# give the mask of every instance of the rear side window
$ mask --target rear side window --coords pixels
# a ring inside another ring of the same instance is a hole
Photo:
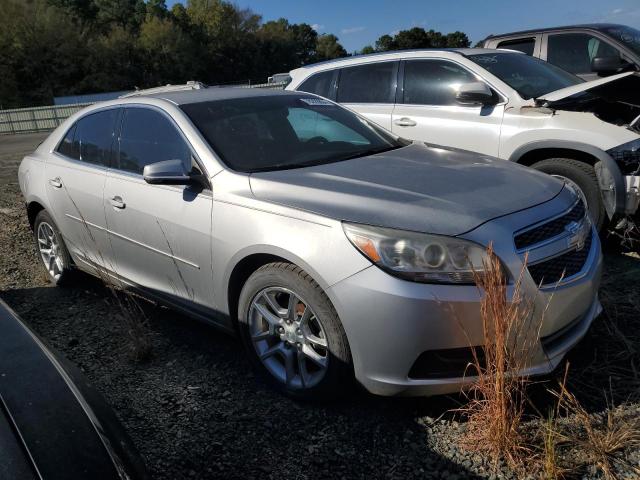
[[[620,57],[620,53],[617,49],[593,35],[582,33],[569,33],[565,34],[559,34],[549,35],[547,46],[547,60],[548,62],[574,74],[584,74],[592,72],[591,63],[594,57]]]
[[[169,119],[159,112],[146,108],[127,108],[125,110],[120,138],[119,157],[119,169],[140,174],[146,165],[167,160],[182,160],[187,170],[191,170],[191,152],[186,142]]]
[[[459,105],[456,100],[456,89],[462,84],[477,81],[476,77],[470,72],[457,64],[447,61],[437,60],[406,61],[404,72],[404,103],[419,105]]]
[[[70,158],[80,160],[79,142],[74,143],[74,138],[76,130],[77,125],[75,123],[67,132],[62,142],[58,145],[57,152],[65,156]]]
[[[322,72],[313,75],[302,83],[297,89],[299,91],[315,94],[328,98],[330,97],[333,77],[334,75],[334,71],[328,71]]]
[[[106,166],[110,164],[115,124],[118,117],[118,109],[111,109],[88,115],[80,119],[72,129],[67,134],[59,147],[59,152],[71,158],[79,159],[84,162],[97,165]],[[73,133],[73,141],[69,137]]]
[[[396,62],[381,62],[345,68],[340,71],[340,74],[337,97],[337,102],[348,103],[394,103],[395,99],[395,84]]]
[[[498,44],[497,48],[507,49],[519,51],[531,56],[533,55],[535,46],[535,38],[520,38],[522,39],[509,40],[503,41]]]

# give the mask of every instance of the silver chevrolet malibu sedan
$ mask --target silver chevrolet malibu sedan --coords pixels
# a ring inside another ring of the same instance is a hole
[[[515,164],[459,150],[405,141],[341,106],[308,93],[208,88],[139,94],[90,106],[65,121],[20,166],[19,179],[38,251],[53,282],[61,285],[79,268],[99,275],[240,336],[253,363],[284,392],[297,397],[325,397],[342,393],[354,378],[370,392],[383,395],[431,395],[455,391],[474,379],[464,375],[474,347],[483,343],[479,303],[481,294],[473,280],[473,270],[481,270],[486,247],[492,242],[509,278],[510,292],[528,254],[528,264],[524,287],[541,312],[547,306],[533,363],[526,374],[543,374],[555,368],[565,353],[583,336],[601,309],[597,294],[601,272],[600,243],[583,204],[570,187],[553,178]]]

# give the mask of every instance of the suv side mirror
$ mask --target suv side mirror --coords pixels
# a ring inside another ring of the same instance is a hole
[[[604,56],[602,57],[595,57],[592,59],[591,66],[592,71],[601,75],[609,75],[623,72],[633,65],[623,60],[618,56]]]
[[[496,100],[492,91],[486,83],[478,81],[465,84],[462,84],[459,88],[456,94],[456,99],[460,104],[467,105],[495,105]]]
[[[182,185],[190,184],[193,180],[190,174],[185,169],[183,161],[178,159],[173,159],[146,165],[143,170],[143,177],[146,182],[150,184],[159,184]]]

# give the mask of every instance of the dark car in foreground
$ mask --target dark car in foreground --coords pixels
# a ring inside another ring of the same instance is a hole
[[[74,479],[108,480],[123,479],[138,480],[148,478],[145,468],[133,445],[112,411],[98,393],[90,387],[77,369],[47,348],[4,302],[0,301],[0,479],[34,479],[53,480]]]

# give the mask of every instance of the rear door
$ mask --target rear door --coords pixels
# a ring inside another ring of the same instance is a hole
[[[494,106],[462,105],[457,102],[455,97],[457,85],[479,81],[476,75],[458,63],[443,59],[418,59],[403,61],[400,73],[401,88],[392,117],[392,132],[404,138],[473,151],[494,156],[498,156],[500,132],[504,113],[504,103],[498,93],[493,92],[501,102]]]
[[[78,261],[110,268],[110,245],[107,238],[105,213],[103,206],[103,193],[107,169],[111,161],[114,142],[114,129],[121,113],[119,108],[110,108],[87,115],[81,118],[69,129],[61,142],[46,162],[47,193],[54,218],[73,257]]]
[[[588,81],[598,79],[599,75],[592,70],[592,60],[596,57],[612,57],[624,58],[622,52],[604,36],[596,33],[582,32],[559,32],[544,34],[541,59],[553,64]]]
[[[127,281],[180,304],[185,302],[213,306],[211,232],[212,195],[209,189],[188,185],[153,185],[145,182],[142,175],[145,165],[161,161],[181,159],[189,170],[198,169],[203,173],[188,142],[174,121],[162,110],[148,106],[131,106],[124,109],[121,127],[117,140],[116,162],[107,172],[104,199],[104,207],[118,275]]]
[[[386,129],[391,131],[391,116],[393,111],[396,94],[397,82],[398,61],[386,61],[346,67],[338,70],[336,101],[361,114]]]

